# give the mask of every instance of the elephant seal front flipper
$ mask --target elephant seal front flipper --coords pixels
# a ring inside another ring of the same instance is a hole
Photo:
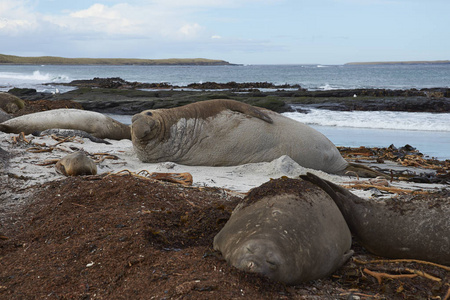
[[[219,250],[227,262],[237,268],[246,271],[260,274],[281,282],[291,285],[324,277],[330,275],[347,261],[354,252],[350,250],[351,244],[351,235],[343,217],[333,200],[322,190],[309,181],[281,178],[266,183],[257,188],[252,189],[249,193],[235,209],[228,221],[219,233],[214,237],[214,249]]]
[[[305,176],[301,176],[302,179],[312,182],[328,193],[338,206],[350,229],[362,246],[372,253],[381,256],[391,258],[420,259],[450,266],[450,201],[448,197],[441,199],[412,199],[408,201],[397,200],[377,201],[361,199],[344,188],[309,173]]]

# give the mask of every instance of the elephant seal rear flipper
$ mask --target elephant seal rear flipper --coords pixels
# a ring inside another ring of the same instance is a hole
[[[347,167],[342,171],[337,174],[344,175],[348,175],[349,172],[353,172],[357,174],[362,177],[366,177],[373,178],[380,176],[381,176],[387,179],[388,179],[392,178],[388,175],[373,169],[361,164],[351,163],[349,163]]]
[[[392,199],[384,201],[365,200],[358,197],[346,189],[309,173],[301,178],[309,181],[321,188],[335,201],[345,219],[348,226],[361,245],[374,254],[385,257],[392,258],[417,259],[429,261],[450,266],[450,199],[446,196],[436,199],[431,195],[425,196],[421,199],[412,199],[405,201]]]

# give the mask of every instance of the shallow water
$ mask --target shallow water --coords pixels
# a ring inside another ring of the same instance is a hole
[[[326,136],[337,146],[360,147],[358,146],[375,147],[387,147],[392,144],[398,148],[408,144],[416,148],[422,153],[430,157],[434,157],[440,160],[450,159],[450,132],[406,130],[378,129],[366,128],[337,127],[327,126],[309,125]]]

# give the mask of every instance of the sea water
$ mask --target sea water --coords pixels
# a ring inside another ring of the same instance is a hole
[[[450,64],[432,64],[428,65],[253,65],[229,66],[73,66],[39,65],[0,65],[0,91],[7,91],[13,87],[32,88],[47,92],[64,92],[74,88],[57,85],[79,79],[91,79],[95,77],[119,77],[125,80],[152,83],[165,82],[179,86],[210,81],[225,83],[230,81],[241,82],[270,82],[276,84],[298,84],[302,87],[311,90],[370,88],[405,89],[415,88],[450,87]],[[312,109],[308,114],[298,113],[288,113],[287,116],[310,125],[323,133],[334,143],[341,146],[355,146],[386,147],[392,144],[398,147],[408,144],[416,147],[426,155],[443,159],[450,159],[450,113],[425,113],[391,112],[380,111],[376,112],[341,112]]]

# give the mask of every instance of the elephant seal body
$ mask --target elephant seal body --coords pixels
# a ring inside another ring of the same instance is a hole
[[[86,132],[81,130],[69,129],[46,129],[48,130],[33,132],[33,135],[38,136],[54,135],[60,137],[72,137],[76,136],[89,139],[93,142],[98,143],[111,144],[111,143],[105,140],[96,137]]]
[[[97,167],[94,161],[81,152],[75,152],[64,157],[57,162],[55,166],[56,171],[66,176],[92,175],[97,175]]]
[[[0,92],[0,109],[1,109],[7,113],[14,113],[21,109],[25,106],[25,102],[21,99],[11,94],[3,92]]]
[[[0,108],[0,123],[1,123],[8,120],[12,118],[11,116]]]
[[[236,207],[228,221],[219,233],[214,237],[214,249],[219,250],[228,263],[239,269],[264,275],[274,280],[289,284],[295,284],[324,277],[332,273],[348,260],[353,253],[350,249],[351,245],[351,235],[348,227],[341,213],[331,198],[323,191],[310,182],[285,178],[272,180],[250,191],[247,197]]]
[[[343,173],[350,167],[354,167],[342,158],[335,145],[322,134],[306,125],[271,111],[259,108],[233,100],[208,100],[170,109],[148,110],[133,116],[131,128],[133,145],[139,159],[144,162],[159,162],[170,161],[187,165],[225,166],[271,161],[283,155],[288,155],[301,166],[320,170],[331,173]],[[361,167],[367,172],[375,172],[365,167]]]
[[[11,133],[18,133],[23,132],[26,134],[30,134],[34,132],[57,128],[62,129],[75,129],[84,131],[98,138],[106,138],[118,140],[123,139],[131,139],[129,126],[128,126],[100,113],[89,111],[74,109],[55,109],[21,116],[6,121],[0,124],[0,131]]]
[[[439,199],[430,199],[433,195],[422,195],[408,201],[390,199],[386,201],[373,201],[361,199],[344,188],[322,179],[312,174],[308,173],[303,179],[311,181],[328,193],[335,202],[341,211],[351,231],[360,243],[370,252],[377,255],[390,258],[416,259],[429,261],[450,266],[450,197],[448,192]]]

